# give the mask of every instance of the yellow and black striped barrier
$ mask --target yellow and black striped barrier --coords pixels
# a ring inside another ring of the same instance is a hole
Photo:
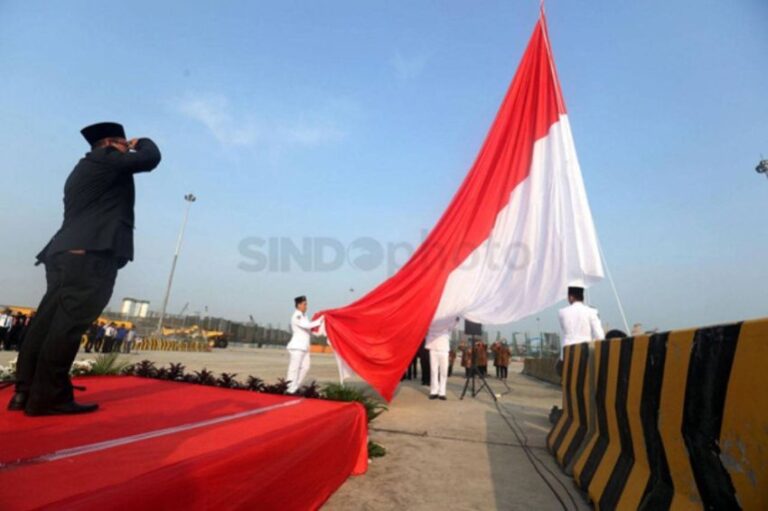
[[[548,436],[547,445],[561,467],[570,475],[598,509],[727,509],[768,510],[768,319],[698,329],[677,331],[568,346],[565,350],[563,381],[563,414]]]
[[[201,352],[212,351],[208,341],[180,341],[156,338],[150,338],[148,339],[144,339],[142,343],[137,346],[138,351],[168,351],[191,352]]]
[[[134,344],[133,349],[139,351],[168,351],[191,352],[203,352],[212,351],[208,341],[180,341],[155,338],[143,339],[140,344]],[[87,335],[83,335],[80,344],[81,348],[84,348],[88,341]]]
[[[589,346],[585,344],[579,344],[565,357],[563,386],[564,404],[564,412],[562,418],[551,431],[548,440],[548,445],[557,458],[559,464],[570,474],[572,461],[587,432],[586,390],[590,387],[586,384],[587,368],[589,356]]]

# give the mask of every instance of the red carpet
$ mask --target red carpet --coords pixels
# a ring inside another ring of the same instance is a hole
[[[4,511],[36,509],[99,510],[201,510],[258,509],[305,510],[319,508],[350,474],[363,474],[367,467],[367,424],[362,405],[280,396],[131,377],[97,377],[80,379],[77,383],[88,387],[87,392],[77,392],[78,400],[101,403],[99,412],[82,416],[30,418],[19,412],[0,411],[0,508]],[[0,392],[3,407],[11,395],[10,389]]]

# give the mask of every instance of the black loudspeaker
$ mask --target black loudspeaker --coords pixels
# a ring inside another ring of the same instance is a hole
[[[465,319],[465,335],[478,336],[482,335],[482,324],[473,322]]]

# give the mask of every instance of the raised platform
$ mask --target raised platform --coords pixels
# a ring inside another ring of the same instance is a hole
[[[129,377],[90,377],[75,382],[88,388],[87,392],[77,394],[80,401],[101,403],[99,412],[82,416],[30,418],[19,412],[0,411],[0,509],[6,511],[45,508],[75,510],[98,509],[122,510],[151,509],[203,510],[256,509],[306,510],[318,508],[351,475],[367,471],[367,426],[364,408],[357,403],[339,403]],[[8,389],[0,392],[3,406],[12,393]]]

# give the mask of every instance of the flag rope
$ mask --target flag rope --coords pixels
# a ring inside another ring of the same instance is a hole
[[[599,236],[596,236],[598,249],[604,265],[606,274],[614,294],[625,329],[626,334],[630,336],[630,331],[622,303],[617,291],[616,286],[608,265]]]

